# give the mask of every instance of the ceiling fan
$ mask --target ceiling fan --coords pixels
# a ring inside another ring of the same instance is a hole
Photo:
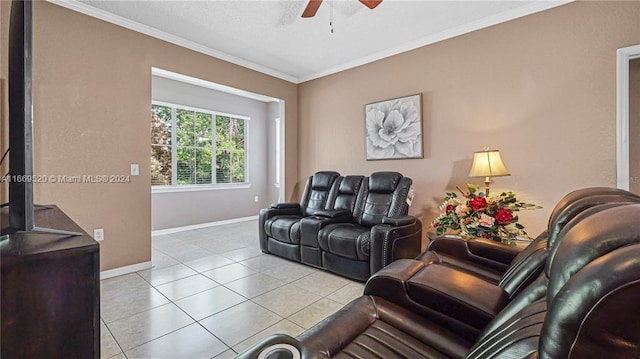
[[[302,14],[302,18],[314,17],[323,0],[309,0],[307,5],[305,9]],[[370,9],[373,9],[379,5],[383,0],[357,0],[361,3]]]

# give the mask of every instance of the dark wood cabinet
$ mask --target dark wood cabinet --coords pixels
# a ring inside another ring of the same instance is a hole
[[[2,358],[100,358],[99,245],[56,206],[49,209],[36,208],[35,226],[80,232],[81,236],[71,236],[29,233],[15,233],[0,242],[1,257],[0,308],[1,327],[0,338]],[[2,225],[7,223],[6,208],[2,212]]]

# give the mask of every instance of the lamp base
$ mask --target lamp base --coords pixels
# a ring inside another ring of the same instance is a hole
[[[489,176],[485,177],[485,182],[484,180],[485,186],[485,196],[488,196],[490,192],[490,186],[491,180]]]

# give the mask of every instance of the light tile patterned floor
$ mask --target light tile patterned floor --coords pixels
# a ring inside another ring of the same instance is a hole
[[[154,237],[152,241],[152,269],[101,281],[101,358],[127,358],[188,358],[193,359],[230,358],[271,334],[284,333],[295,336],[341,308],[345,304],[362,294],[364,284],[264,253],[259,250],[256,220]]]

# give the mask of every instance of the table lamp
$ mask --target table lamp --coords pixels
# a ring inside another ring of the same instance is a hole
[[[486,189],[485,195],[489,196],[491,177],[506,176],[510,176],[501,158],[499,150],[490,150],[486,146],[483,151],[474,152],[473,163],[468,177],[484,177]]]

